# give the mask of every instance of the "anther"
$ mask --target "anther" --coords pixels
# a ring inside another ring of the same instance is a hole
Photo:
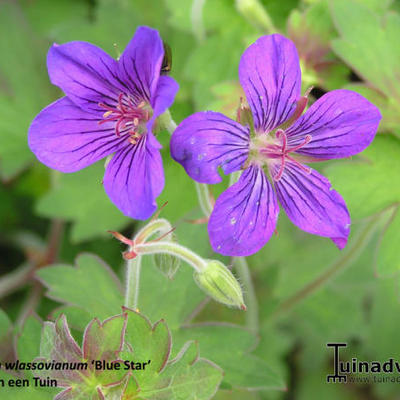
[[[149,117],[149,112],[143,108],[147,104],[143,101],[138,105],[134,104],[130,96],[120,93],[118,97],[118,102],[114,107],[103,103],[99,103],[100,107],[106,110],[103,115],[103,120],[99,121],[98,124],[102,124],[108,122],[115,121],[115,132],[118,137],[123,133],[124,134],[128,133],[134,137],[128,140],[135,145],[140,138],[140,134],[137,132],[137,128],[140,127],[141,122],[148,121]],[[129,128],[128,132],[125,131]]]

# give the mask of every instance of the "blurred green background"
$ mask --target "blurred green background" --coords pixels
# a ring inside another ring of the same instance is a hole
[[[237,75],[238,62],[244,49],[261,35],[280,32],[296,42],[302,66],[304,90],[313,85],[312,101],[332,89],[347,88],[360,92],[380,108],[383,118],[376,139],[368,149],[354,158],[321,164],[321,169],[344,198],[352,215],[352,230],[347,248],[340,253],[329,240],[306,234],[290,224],[282,212],[279,219],[278,232],[260,252],[248,259],[258,299],[259,330],[250,333],[242,328],[245,322],[243,312],[227,309],[213,302],[207,302],[192,280],[188,266],[183,265],[173,281],[169,281],[156,270],[150,258],[144,268],[140,308],[153,322],[165,317],[178,346],[186,339],[199,339],[201,355],[214,361],[225,370],[225,379],[215,398],[220,400],[231,399],[311,400],[316,399],[399,399],[400,383],[370,384],[326,384],[326,375],[332,371],[332,352],[325,343],[343,341],[350,345],[342,353],[343,359],[377,360],[400,359],[399,248],[400,236],[400,94],[400,2],[388,0],[114,0],[0,0],[0,306],[0,356],[2,360],[25,356],[31,359],[37,355],[42,319],[52,318],[63,309],[75,331],[79,333],[93,316],[104,318],[120,311],[113,306],[107,287],[90,275],[78,274],[74,276],[61,269],[55,276],[39,268],[59,261],[70,266],[81,251],[97,254],[123,278],[122,246],[108,235],[107,230],[119,230],[129,237],[141,224],[124,217],[110,202],[102,187],[103,161],[75,174],[64,175],[51,171],[37,161],[27,146],[27,130],[32,119],[46,105],[63,95],[47,80],[46,53],[51,43],[81,40],[96,44],[117,58],[140,24],[157,28],[172,50],[172,75],[181,86],[171,113],[177,123],[195,111],[213,109],[234,117],[241,93]],[[208,258],[216,258],[209,245],[205,225],[191,225],[187,220],[201,217],[194,186],[181,167],[169,159],[168,133],[160,132],[167,184],[157,204],[169,203],[161,215],[177,225],[177,240]],[[200,328],[181,328],[199,302],[205,303],[195,318],[195,322],[214,321],[228,323],[221,326],[205,325]],[[9,398],[28,398],[26,390],[17,396],[14,390]],[[226,180],[213,190],[217,196],[227,184]],[[109,309],[97,304],[99,292]],[[38,280],[37,275],[51,290],[50,296]]]

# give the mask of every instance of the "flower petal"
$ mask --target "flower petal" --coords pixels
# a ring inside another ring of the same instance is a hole
[[[155,94],[152,99],[153,117],[148,121],[147,126],[148,131],[151,131],[154,122],[156,118],[172,105],[176,94],[179,89],[179,86],[176,81],[172,78],[168,76],[160,76]]]
[[[121,148],[127,140],[127,135],[117,137],[112,123],[98,124],[98,120],[93,114],[84,111],[73,103],[68,97],[64,97],[51,104],[41,111],[31,124],[28,135],[28,143],[31,150],[41,162],[51,168],[64,172],[75,172],[105,157]]]
[[[289,119],[296,107],[296,103],[300,96],[301,84],[301,73],[297,51],[294,44],[288,39],[278,34],[260,37],[255,43],[248,47],[241,57],[239,68],[240,81],[253,114],[256,131],[270,131]]]
[[[156,91],[157,86],[164,54],[164,47],[158,31],[141,25],[136,31],[134,36],[125,49],[120,58],[118,63],[119,75],[124,82],[130,87],[130,92],[139,99],[143,99],[149,102],[152,98]]]
[[[155,199],[161,192],[164,186],[164,178],[161,155],[159,149],[161,147],[155,138],[151,133],[146,133],[136,145],[130,145],[126,146],[117,152],[110,161],[106,168],[104,179],[104,187],[112,202],[126,215],[132,218],[143,220],[149,218],[156,209],[157,205]]]
[[[285,166],[284,172],[280,180],[275,183],[275,189],[279,200],[291,221],[301,229],[312,234],[331,238],[341,250],[346,244],[350,229],[350,217],[347,208],[343,199],[331,186],[329,180],[314,170],[308,173],[292,162],[288,161]]]
[[[172,158],[183,166],[190,177],[199,182],[206,183],[217,183],[222,180],[218,172],[218,168],[220,165],[225,173],[229,173],[239,170],[243,165],[248,157],[249,145],[249,129],[230,119],[222,114],[210,111],[194,113],[180,123],[172,136],[170,145]]]
[[[258,251],[269,239],[274,231],[276,225],[279,209],[276,197],[272,187],[261,168],[253,166],[243,172],[238,182],[233,185],[223,192],[217,200],[209,221],[208,230],[212,247],[218,253],[230,256],[248,256]]]
[[[305,135],[311,135],[312,140],[300,149],[296,153],[321,159],[341,158],[351,156],[364,150],[372,141],[376,133],[381,117],[379,109],[358,93],[348,90],[334,90],[324,95],[313,104],[306,113],[297,120],[291,127],[286,130],[289,145],[294,146],[304,140]]]
[[[106,103],[110,105],[115,105],[119,92],[127,91],[127,89],[122,81],[120,81],[117,75],[117,62],[101,49],[89,43],[76,41],[60,45],[55,44],[50,48],[47,58],[47,66],[51,82],[55,85],[59,86],[74,103],[88,111],[104,113],[104,109],[99,107],[99,103]]]

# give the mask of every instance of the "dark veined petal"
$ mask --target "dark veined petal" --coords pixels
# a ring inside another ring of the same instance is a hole
[[[239,68],[239,78],[249,104],[253,112],[255,128],[259,131],[270,131],[285,122],[291,115],[295,109],[296,103],[300,96],[301,84],[301,73],[297,51],[294,44],[288,39],[278,34],[260,37],[255,43],[248,47],[241,57]]]
[[[303,140],[306,134],[312,137],[310,142],[297,151],[300,154],[321,159],[341,158],[351,156],[364,150],[372,141],[376,133],[381,117],[379,109],[359,94],[349,90],[334,90],[324,95],[313,104],[291,127],[286,130],[289,146],[295,146]]]
[[[223,192],[217,200],[209,221],[208,230],[212,247],[216,252],[230,256],[248,256],[258,251],[268,241],[275,229],[279,210],[277,199],[272,187],[261,168],[253,166],[243,172],[238,182],[233,185]]]
[[[161,155],[159,150],[161,146],[151,133],[147,133],[136,145],[128,145],[121,149],[115,154],[107,165],[104,180],[104,187],[112,202],[126,215],[132,218],[143,220],[149,218],[156,209],[157,205],[155,199],[161,192],[164,186],[164,178]]]
[[[29,129],[28,138],[29,147],[39,160],[49,167],[64,172],[75,172],[109,155],[121,148],[127,140],[126,135],[116,137],[113,123],[98,124],[98,118],[93,114],[84,111],[73,103],[67,96],[56,101],[41,111],[33,121]]]
[[[171,106],[174,100],[176,94],[179,89],[179,86],[176,81],[172,78],[168,76],[160,76],[155,94],[152,99],[153,116],[152,117],[147,124],[148,131],[151,131],[153,123],[158,116],[162,114],[165,110]]]
[[[346,244],[350,230],[350,217],[347,208],[343,199],[332,187],[328,179],[311,169],[311,173],[308,173],[292,162],[288,161],[285,166],[284,172],[280,180],[275,183],[275,189],[279,200],[291,221],[301,229],[312,234],[331,238],[341,250]]]
[[[164,55],[164,50],[163,43],[158,31],[141,25],[136,31],[134,36],[122,54],[118,62],[119,77],[130,87],[130,93],[134,95],[137,99],[142,99],[150,102],[156,91],[160,74],[161,67]]]
[[[52,83],[60,87],[71,100],[79,106],[88,111],[105,113],[104,109],[99,107],[99,103],[105,103],[109,105],[114,106],[121,91],[128,91],[123,82],[118,79],[117,72],[117,62],[101,49],[89,43],[76,41],[60,45],[54,44],[48,52],[47,61],[48,72]]]
[[[206,183],[217,183],[222,180],[218,172],[218,168],[220,165],[225,173],[229,173],[239,170],[247,160],[249,144],[249,128],[243,126],[227,117],[222,114],[215,112],[207,111],[193,114],[180,123],[172,136],[170,145],[172,158],[183,166],[190,177],[199,182]]]

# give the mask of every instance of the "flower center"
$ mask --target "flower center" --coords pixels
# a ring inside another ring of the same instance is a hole
[[[273,179],[276,181],[280,180],[283,174],[285,167],[285,165],[288,160],[296,164],[300,168],[310,174],[311,169],[297,161],[291,154],[302,148],[310,142],[312,138],[311,135],[306,135],[303,141],[297,145],[293,147],[288,147],[287,136],[284,130],[278,129],[276,132],[276,139],[273,143],[268,143],[261,148],[260,147],[259,153],[266,158],[275,165],[277,160],[279,163],[279,167],[278,172],[273,175]]]
[[[146,123],[150,118],[150,112],[147,104],[143,101],[136,105],[130,96],[123,93],[120,93],[118,97],[118,102],[114,107],[103,103],[99,103],[100,107],[106,110],[103,115],[103,119],[99,121],[99,125],[111,121],[115,121],[115,134],[119,137],[123,134],[129,134],[129,141],[133,144],[137,143],[146,131]]]

